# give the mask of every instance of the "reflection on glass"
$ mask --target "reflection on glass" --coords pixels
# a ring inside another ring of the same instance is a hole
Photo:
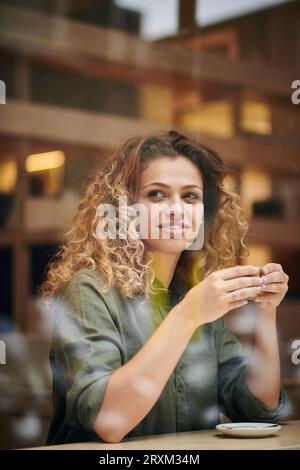
[[[4,161],[0,162],[0,192],[3,193],[10,194],[14,192],[16,186],[17,174],[17,168],[16,163],[14,160],[10,159],[4,159]]]
[[[178,8],[179,4],[178,0],[154,0],[150,1],[146,0],[116,0],[114,2],[117,6],[130,11],[137,11],[141,16],[141,35],[146,39],[151,40],[155,39],[176,33],[178,28]]]
[[[222,138],[231,138],[234,134],[234,126],[232,104],[226,100],[219,100],[202,104],[198,107],[186,111],[182,113],[179,119],[179,126],[190,131],[203,133],[209,135]]]
[[[31,173],[40,171],[45,170],[49,170],[59,168],[63,166],[65,162],[65,154],[61,151],[55,151],[51,152],[48,152],[36,154],[32,154],[28,156],[25,163],[27,172]]]
[[[237,176],[235,175],[228,175],[224,178],[223,182],[224,188],[230,191],[238,192],[238,185]]]
[[[119,76],[116,73],[114,78],[108,80],[104,77],[87,75],[83,73],[85,67],[82,63],[82,72],[72,72],[49,66],[33,64],[31,69],[32,73],[31,85],[31,98],[33,102],[55,105],[62,107],[127,116],[138,117],[138,90],[136,85],[119,80]]]
[[[12,252],[11,248],[2,248],[0,251],[0,277],[1,281],[0,286],[0,332],[7,332],[11,331],[12,327]]]
[[[67,155],[60,150],[32,154],[27,157],[25,165],[29,182],[29,195],[26,200],[26,212],[25,219],[26,229],[31,232],[36,231],[42,231],[61,232],[67,230],[78,205],[80,191],[87,175],[95,164],[96,159],[91,157],[91,150],[74,149]]]
[[[271,108],[265,102],[257,101],[246,100],[242,101],[240,110],[241,116],[240,126],[242,130],[255,133],[264,135],[268,135],[272,133],[272,121]]]
[[[36,154],[32,154],[27,157],[25,163],[26,171],[28,172],[29,180],[30,193],[34,195],[58,195],[62,187],[64,174],[65,156],[62,151],[51,151],[53,152],[48,152]]]
[[[244,259],[244,263],[247,264],[251,264],[261,266],[268,263],[272,261],[272,251],[270,247],[270,246],[255,244],[248,244],[247,248],[249,252],[249,256],[248,257]]]
[[[139,94],[140,116],[143,120],[155,122],[167,126],[171,126],[172,120],[173,100],[172,91],[165,87],[154,86],[148,85],[150,86],[144,85],[139,88]]]
[[[267,7],[286,2],[288,0],[243,0],[242,2],[238,0],[225,1],[211,0],[196,0],[196,17],[199,24],[204,25],[213,24],[244,15],[256,11],[258,11]]]
[[[241,177],[241,195],[247,217],[251,217],[253,214],[253,204],[258,201],[266,200],[271,197],[272,191],[272,181],[270,175],[264,172],[259,170],[250,169],[242,172]]]
[[[4,156],[2,159],[0,156],[0,229],[5,228],[10,228],[12,225],[12,212],[14,200],[14,195],[16,187],[17,177],[17,165],[15,160],[13,156]]]

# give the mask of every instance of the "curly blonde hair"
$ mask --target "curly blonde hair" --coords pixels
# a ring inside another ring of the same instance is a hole
[[[66,233],[58,253],[47,269],[47,277],[40,290],[43,295],[57,294],[61,292],[73,275],[84,268],[100,271],[104,281],[101,290],[106,293],[115,285],[124,297],[132,297],[139,294],[150,294],[154,277],[151,267],[151,253],[147,252],[146,246],[141,239],[119,238],[98,238],[96,231],[98,220],[97,209],[100,204],[113,204],[118,218],[118,201],[121,196],[127,197],[129,203],[135,203],[139,188],[139,177],[146,162],[161,156],[171,158],[182,155],[192,161],[201,172],[204,184],[204,206],[205,238],[203,248],[197,251],[183,251],[177,264],[176,270],[186,281],[191,288],[212,271],[234,265],[246,249],[244,241],[248,226],[242,210],[239,195],[224,188],[224,178],[232,172],[215,151],[195,139],[172,130],[148,135],[131,137],[118,147],[96,172],[92,180],[88,185],[81,200],[70,231]]]

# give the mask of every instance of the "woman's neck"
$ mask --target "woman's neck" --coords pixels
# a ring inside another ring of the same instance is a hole
[[[167,288],[168,288],[170,284],[174,274],[175,270],[180,254],[174,253],[165,253],[155,252],[152,259],[151,266],[154,272],[156,278]]]

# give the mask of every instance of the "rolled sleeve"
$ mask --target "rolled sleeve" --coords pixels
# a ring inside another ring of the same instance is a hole
[[[271,410],[267,407],[251,393],[246,384],[246,371],[248,360],[248,356],[243,353],[241,344],[235,336],[228,332],[224,319],[222,319],[220,331],[220,351],[218,371],[218,395],[221,411],[232,421],[239,421],[243,420],[252,421],[263,421],[274,422],[288,417],[292,413],[292,408],[284,388],[281,384],[280,395],[278,405],[275,409]]]
[[[66,422],[71,425],[80,424],[89,430],[93,430],[93,425],[102,403],[108,382],[113,372],[122,365],[122,347],[120,335],[112,318],[109,304],[105,298],[100,294],[96,279],[86,274],[76,274],[68,284],[61,297],[61,305],[57,328],[57,332],[55,344],[56,362],[65,381],[66,393]]]
[[[236,405],[236,410],[238,415],[250,421],[258,421],[276,422],[286,418],[292,413],[292,408],[285,391],[284,387],[281,385],[278,405],[275,409],[271,410],[267,407],[251,393],[247,386],[245,378],[245,371],[242,372],[238,378],[234,391],[234,402]]]

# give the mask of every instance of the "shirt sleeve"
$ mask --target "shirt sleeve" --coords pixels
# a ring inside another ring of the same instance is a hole
[[[120,335],[112,318],[109,305],[105,297],[100,294],[97,284],[97,279],[87,274],[78,273],[69,282],[62,294],[56,331],[55,350],[56,362],[65,381],[66,395],[66,420],[70,425],[79,424],[92,431],[93,425],[101,405],[108,382],[113,372],[122,365],[122,347]]]
[[[218,371],[218,397],[222,412],[232,421],[247,421],[274,422],[287,417],[291,414],[292,408],[284,388],[281,384],[279,401],[278,405],[275,409],[271,410],[267,407],[251,393],[246,384],[245,376],[248,358],[243,352],[241,344],[236,337],[229,332],[226,326],[224,319],[221,319],[220,346],[220,353]]]

